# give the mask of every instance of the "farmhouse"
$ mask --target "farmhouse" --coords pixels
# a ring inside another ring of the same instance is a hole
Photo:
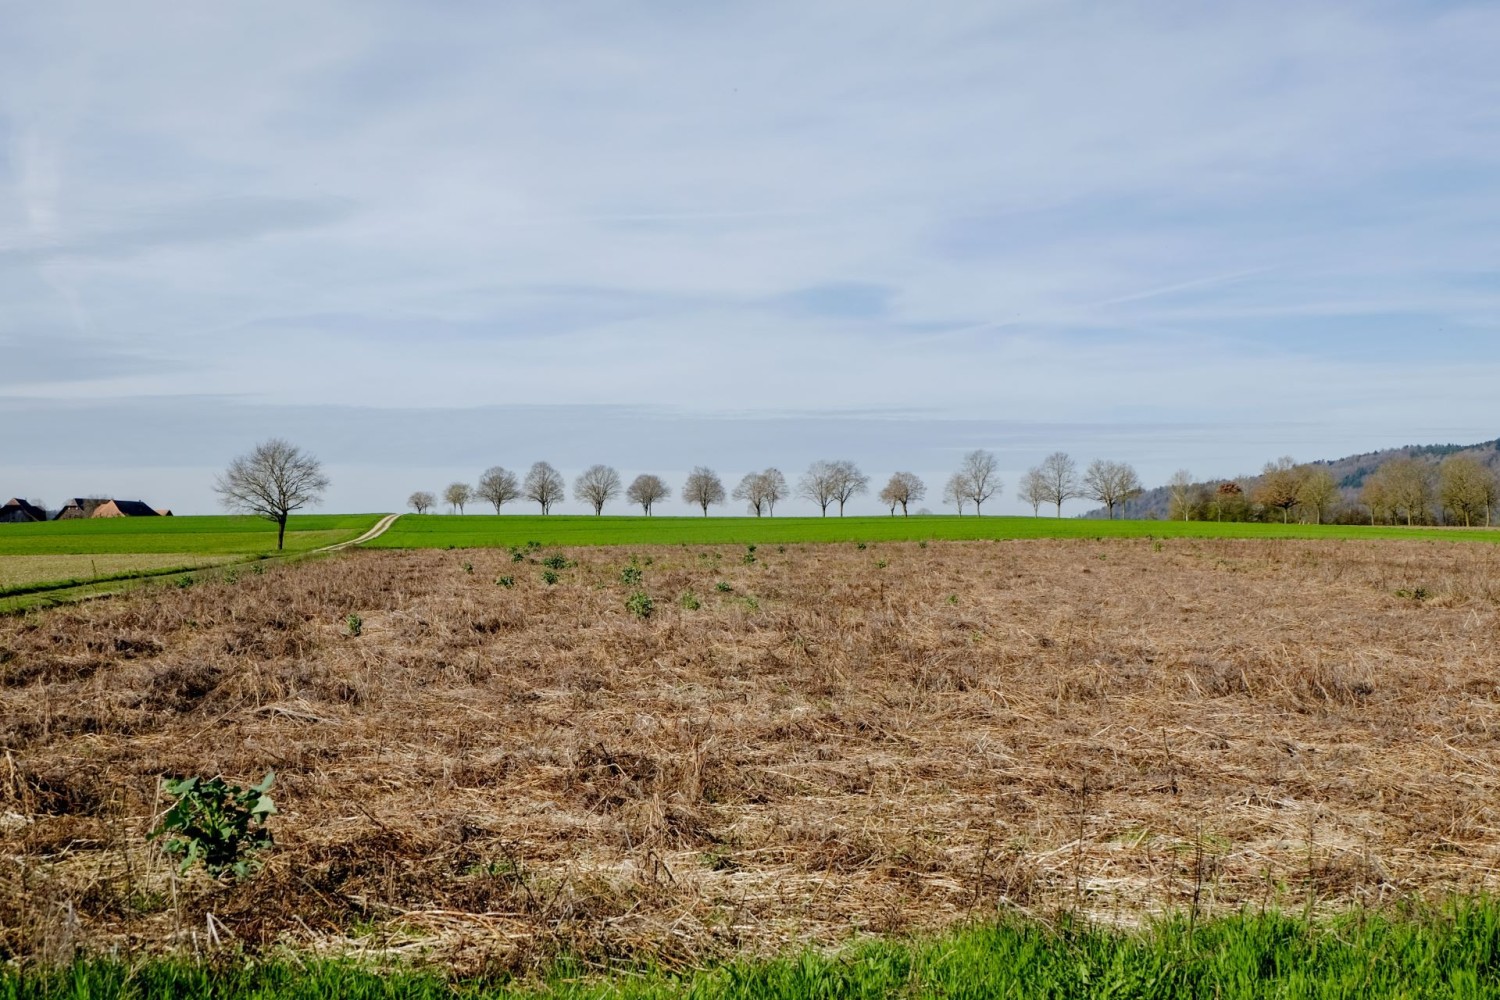
[[[90,516],[94,518],[139,517],[152,517],[161,516],[158,511],[142,501],[116,500],[111,499],[96,507]]]
[[[93,518],[139,517],[148,517],[161,516],[159,512],[142,501],[120,500],[101,498],[73,498],[63,505],[54,520]]]
[[[13,523],[36,522],[47,520],[46,512],[40,508],[35,506],[20,498],[12,498],[0,507],[0,523]]]

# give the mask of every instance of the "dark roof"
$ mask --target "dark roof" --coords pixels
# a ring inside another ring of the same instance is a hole
[[[13,498],[0,506],[0,517],[16,512],[23,513],[33,520],[46,521],[46,512],[23,499]]]
[[[130,517],[153,516],[159,516],[156,510],[142,501],[120,500],[110,501],[121,515]]]

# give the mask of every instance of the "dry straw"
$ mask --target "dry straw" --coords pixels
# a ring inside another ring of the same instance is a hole
[[[737,548],[579,549],[555,586],[505,552],[368,552],[0,621],[0,955],[53,959],[76,948],[266,946],[438,956],[463,966],[528,967],[562,949],[597,959],[650,956],[673,963],[952,923],[1003,909],[1044,916],[1065,909],[1125,922],[1170,908],[1206,912],[1263,904],[1336,906],[1496,888],[1500,550],[1482,545],[1147,540],[762,548],[748,565]],[[253,778],[277,770],[277,850],[260,876],[237,889],[174,875],[147,844],[162,774]],[[625,608],[636,586],[655,598],[647,620]],[[642,584],[620,583],[629,555],[640,558]]]

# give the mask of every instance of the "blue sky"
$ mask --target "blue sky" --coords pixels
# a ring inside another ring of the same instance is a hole
[[[894,469],[915,469],[936,487],[967,448],[997,450],[1009,484],[1051,450],[1133,461],[1149,483],[1185,467],[1204,478],[1242,474],[1283,453],[1307,460],[1413,442],[1500,437],[1500,5],[1419,3],[989,3],[523,4],[493,3],[23,4],[0,1],[0,416],[0,495],[136,495],[181,511],[212,511],[211,475],[258,439],[279,433],[321,455],[333,474],[328,509],[399,509],[410,491],[546,458],[570,476],[595,460],[675,478],[702,463],[729,480],[772,463],[794,476],[816,457],[852,457],[879,482]]]

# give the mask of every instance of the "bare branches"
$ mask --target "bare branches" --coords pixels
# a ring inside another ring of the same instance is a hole
[[[565,483],[560,473],[547,462],[540,461],[533,464],[526,477],[522,487],[525,498],[540,505],[544,515],[549,514],[553,505],[565,498]]]
[[[590,467],[576,479],[574,486],[574,497],[576,501],[588,503],[596,516],[602,514],[603,506],[609,501],[619,496],[621,492],[621,482],[618,472],[611,467],[599,463]]]
[[[476,498],[490,503],[494,506],[496,514],[499,514],[504,503],[522,498],[521,489],[515,474],[502,467],[496,466],[487,469],[480,478],[475,493]]]
[[[922,480],[912,472],[898,472],[892,475],[885,487],[880,492],[879,497],[890,509],[893,516],[897,505],[901,508],[903,516],[909,516],[908,506],[912,503],[918,502],[926,496],[926,487]]]
[[[963,499],[974,503],[977,517],[982,514],[982,503],[1003,489],[1003,483],[998,474],[998,460],[994,453],[983,450],[974,450],[967,454],[954,478],[950,482],[962,495]],[[963,508],[960,503],[960,515]]]
[[[626,498],[630,503],[641,506],[645,515],[650,517],[655,504],[670,497],[670,489],[661,478],[653,474],[641,474],[634,479],[626,491]]]
[[[453,482],[444,491],[444,500],[457,513],[462,514],[465,506],[473,497],[473,489],[467,484],[460,482]]]
[[[249,453],[234,459],[225,473],[216,479],[214,488],[225,508],[266,518],[278,524],[278,551],[283,547],[286,522],[291,512],[319,502],[330,484],[318,460],[283,439],[273,438],[259,444]]]
[[[684,485],[682,496],[684,502],[702,507],[703,515],[707,517],[709,505],[723,503],[725,499],[725,491],[722,483],[716,473],[706,467],[698,466],[693,469]]]
[[[411,494],[406,504],[418,514],[424,514],[436,504],[436,498],[430,491],[418,491]]]

